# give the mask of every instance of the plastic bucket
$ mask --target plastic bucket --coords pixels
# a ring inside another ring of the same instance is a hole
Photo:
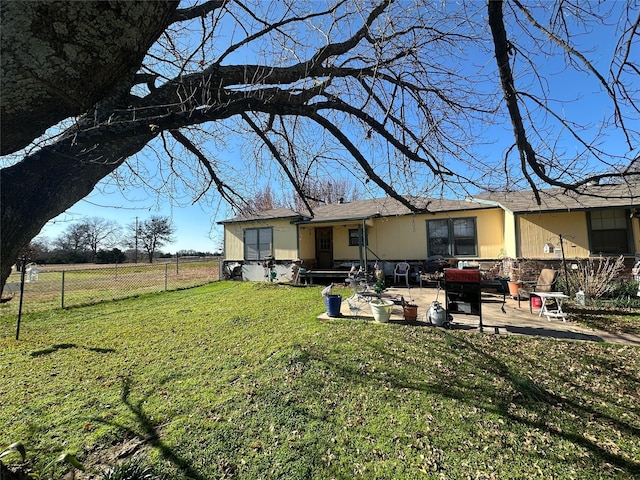
[[[532,308],[536,308],[538,309],[542,307],[542,300],[540,297],[533,295],[531,297],[531,302]]]
[[[340,317],[341,315],[340,310],[341,312],[341,307],[342,299],[341,295],[333,294],[325,296],[325,302],[327,313],[329,317]]]

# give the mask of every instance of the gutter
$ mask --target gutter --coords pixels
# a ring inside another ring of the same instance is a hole
[[[245,219],[229,220],[224,220],[216,222],[219,225],[236,224],[240,223],[259,222],[267,222],[275,220],[279,220],[294,219],[290,221],[293,224],[300,222],[299,218],[305,218],[300,216],[285,216],[281,217],[258,217]]]
[[[315,224],[332,223],[355,222],[359,222],[382,217],[382,215],[378,213],[362,217],[354,217],[334,219],[328,219],[324,220],[320,219],[303,219],[295,221],[295,220],[291,222],[294,224]]]
[[[517,213],[513,211],[504,206],[503,204],[497,201],[485,199],[479,199],[472,197],[467,197],[466,196],[465,201],[472,203],[477,203],[483,205],[498,207],[504,210],[513,214]]]

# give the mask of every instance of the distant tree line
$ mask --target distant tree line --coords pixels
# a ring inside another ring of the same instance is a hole
[[[101,264],[146,261],[153,262],[154,258],[172,257],[173,255],[162,252],[160,248],[174,240],[175,229],[169,217],[153,216],[148,219],[136,222],[124,227],[113,221],[98,217],[93,217],[71,224],[58,236],[51,240],[44,237],[37,237],[31,241],[26,250],[22,252],[30,261],[42,264],[95,263]],[[184,250],[175,253],[180,256],[202,256],[211,255],[211,252],[198,252],[194,250]]]

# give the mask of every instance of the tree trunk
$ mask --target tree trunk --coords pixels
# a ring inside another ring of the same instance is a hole
[[[0,249],[0,285],[3,286],[20,252],[40,231],[47,222],[91,193],[97,183],[120,166],[125,159],[141,150],[156,135],[152,133],[139,133],[126,137],[106,132],[96,138],[90,134],[83,135],[90,138],[70,137],[54,146],[44,148],[13,166],[0,170],[0,202],[2,206],[0,220],[1,238]]]
[[[125,100],[134,83],[134,77],[147,51],[165,29],[178,5],[177,1],[132,2],[128,1],[40,2],[1,1],[2,19],[1,42],[4,48],[0,59],[2,91],[0,110],[1,151],[2,155],[14,152],[25,146],[51,126],[68,117],[85,113],[95,105],[95,120],[100,121],[100,103],[112,103],[103,109],[109,112],[113,105]],[[2,289],[20,252],[47,222],[89,194],[100,180],[113,171],[129,156],[140,150],[154,135],[147,130],[129,132],[124,138],[108,126],[91,130],[92,122],[85,118],[83,127],[90,130],[67,138],[26,157],[18,163],[0,170],[0,233],[0,290]]]
[[[134,2],[128,0],[106,2],[101,0],[60,2],[38,1],[1,1],[2,18],[1,41],[3,52],[1,56],[2,94],[0,98],[0,151],[2,155],[14,152],[26,146],[51,126],[66,118],[82,114],[108,94],[122,77],[132,70],[137,71],[147,51],[164,30],[178,5],[178,1],[156,1]]]

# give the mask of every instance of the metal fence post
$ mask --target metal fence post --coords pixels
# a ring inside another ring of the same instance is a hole
[[[168,263],[166,263],[165,266],[165,291],[168,290]]]
[[[65,272],[63,269],[62,273],[61,282],[61,308],[65,309],[64,308],[64,303],[65,283]]]
[[[19,340],[19,336],[21,320],[23,302],[24,292],[25,274],[26,264],[26,256],[23,256],[21,260],[21,272],[20,293],[19,308],[17,321],[16,334],[16,340]]]

